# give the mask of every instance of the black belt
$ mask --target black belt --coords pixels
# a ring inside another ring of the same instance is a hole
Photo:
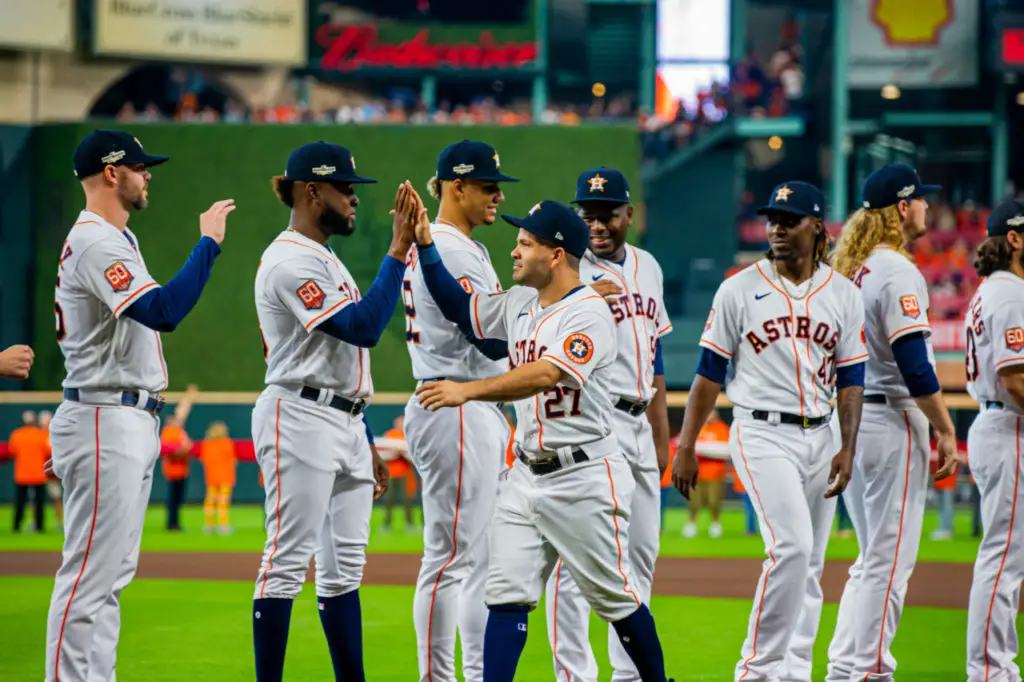
[[[780,423],[798,425],[805,429],[812,428],[825,424],[831,419],[832,416],[810,417],[787,413],[778,413],[780,418]],[[766,411],[754,410],[750,413],[754,420],[769,421],[769,416],[773,413]]]
[[[517,448],[516,453],[517,458],[526,465],[534,475],[546,475],[562,469],[563,465],[558,458],[544,462],[532,463],[528,460],[523,452]],[[580,463],[590,460],[585,452],[580,449],[576,449],[571,452],[574,463]]]
[[[886,396],[882,394],[871,394],[863,396],[863,403],[868,404],[887,404],[888,401]]]
[[[645,401],[635,402],[631,401],[625,398],[620,398],[615,405],[615,408],[625,412],[631,416],[635,417],[644,413],[649,404],[650,403]]]
[[[165,400],[161,397],[151,396],[147,398],[145,405],[141,408],[147,412],[158,414],[162,411],[165,405]],[[141,395],[138,391],[124,391],[121,395],[121,405],[125,406],[134,407],[138,406]],[[79,389],[75,388],[65,388],[63,392],[64,399],[77,402],[81,402]]]
[[[1000,401],[987,401],[983,404],[985,404],[986,409],[1003,409],[1006,405]]]
[[[361,400],[354,402],[343,397],[335,395],[327,405],[332,408],[357,416],[362,413],[367,404],[365,400]],[[300,392],[300,397],[315,402],[319,402],[320,390],[305,385]]]

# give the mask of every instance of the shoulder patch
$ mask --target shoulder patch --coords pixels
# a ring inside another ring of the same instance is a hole
[[[326,296],[324,292],[318,284],[313,280],[308,280],[296,290],[297,295],[307,310],[318,310],[323,307]]]
[[[709,315],[706,321],[705,326],[705,331],[710,330],[713,324],[714,319],[715,315],[715,309],[713,306],[710,310]]]
[[[1007,348],[1015,352],[1019,352],[1024,349],[1024,330],[1020,327],[1015,327],[1006,330],[1004,334]]]
[[[567,357],[573,362],[577,364],[585,364],[592,358],[594,351],[594,347],[592,341],[586,334],[580,333],[575,333],[566,338],[563,349]]]
[[[920,316],[920,308],[917,296],[912,294],[900,297],[900,305],[904,316],[916,319]]]
[[[104,271],[104,276],[115,292],[123,292],[129,289],[135,277],[128,269],[123,262],[118,261],[109,267]]]
[[[470,294],[474,293],[474,289],[471,282],[468,277],[462,277],[457,280],[458,282],[466,292]]]

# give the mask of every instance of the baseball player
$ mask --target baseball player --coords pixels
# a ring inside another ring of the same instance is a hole
[[[34,360],[34,353],[28,345],[13,345],[0,352],[0,378],[4,379],[23,380],[27,379]]]
[[[696,482],[695,440],[725,381],[728,364],[733,370],[726,393],[734,406],[729,452],[743,485],[754,500],[767,557],[756,590],[746,638],[735,672],[735,680],[810,680],[812,650],[823,600],[819,582],[837,496],[849,481],[861,411],[867,351],[864,336],[864,310],[859,290],[847,279],[836,275],[827,262],[828,238],[823,221],[825,201],[820,191],[809,183],[794,181],[777,186],[768,205],[758,211],[766,216],[771,247],[766,257],[726,280],[718,289],[700,343],[703,349],[687,405],[672,479],[685,497]],[[832,393],[837,393],[842,446],[836,454],[830,419]]]
[[[1024,579],[1024,461],[1021,456],[1024,445],[1024,323],[1024,201],[1008,199],[991,211],[987,224],[988,239],[979,246],[975,270],[984,279],[970,303],[965,320],[967,390],[980,406],[980,412],[968,430],[968,464],[980,492],[983,533],[975,565],[969,605],[967,633],[967,682],[1012,681],[1022,679],[1015,660],[1018,650],[1017,618],[1021,584]]]
[[[413,395],[405,407],[406,439],[413,462],[423,482],[424,551],[413,603],[414,623],[417,635],[420,682],[454,682],[456,629],[461,640],[463,674],[468,682],[481,682],[484,632],[487,614],[483,593],[487,574],[488,530],[493,514],[502,457],[508,438],[508,427],[497,402],[475,402],[431,412],[424,409]],[[431,229],[433,243],[452,274],[467,292],[490,293],[502,290],[485,246],[470,237],[475,226],[494,224],[498,205],[505,200],[500,184],[518,180],[501,172],[499,156],[493,147],[480,141],[462,140],[446,147],[439,156],[436,175],[427,183],[431,194],[441,202]],[[423,273],[413,249],[403,285],[407,345],[416,384],[443,379],[466,381],[496,376],[506,371],[507,345],[503,340],[484,342],[462,332],[442,314],[423,281]]]
[[[865,364],[864,419],[861,423],[851,480],[843,495],[858,539],[860,553],[850,570],[840,605],[835,633],[829,648],[828,682],[892,679],[897,664],[890,651],[919,547],[926,501],[931,450],[929,422],[938,434],[939,479],[956,472],[956,433],[936,377],[928,317],[928,285],[905,250],[906,244],[926,233],[926,195],[941,188],[924,184],[909,165],[892,163],[873,172],[863,184],[863,206],[848,219],[833,257],[836,272],[851,280],[862,291],[869,358]]]
[[[664,661],[653,618],[638,593],[631,572],[628,545],[633,478],[613,430],[612,369],[617,357],[614,319],[600,294],[581,284],[578,267],[590,241],[587,226],[568,206],[549,200],[536,204],[525,218],[501,217],[519,229],[513,269],[517,286],[507,292],[468,294],[446,270],[425,221],[416,227],[419,258],[426,285],[445,316],[480,338],[507,339],[509,371],[496,377],[467,382],[443,381],[425,383],[415,390],[423,408],[431,411],[473,402],[513,401],[518,416],[514,447],[519,461],[508,473],[494,515],[486,600],[489,610],[484,643],[484,682],[511,682],[526,639],[528,613],[535,607],[559,556],[597,615],[612,623],[642,680],[665,682]]]
[[[652,255],[625,242],[633,211],[626,177],[617,170],[603,167],[583,172],[578,178],[574,202],[590,230],[589,247],[580,262],[580,281],[590,283],[605,279],[617,285],[621,292],[608,302],[615,326],[617,350],[610,377],[613,398],[612,427],[636,482],[630,509],[629,551],[636,590],[642,602],[649,605],[660,534],[660,477],[668,462],[669,427],[664,374],[659,339],[673,328],[664,311],[662,270]],[[597,682],[598,669],[589,639],[590,608],[567,567],[560,560],[547,585],[546,615],[557,680]],[[638,674],[613,628],[608,631],[609,658],[614,670],[613,680],[639,680]]]
[[[255,303],[267,361],[266,386],[253,408],[252,430],[256,455],[265,483],[266,543],[254,593],[253,634],[257,682],[281,682],[292,604],[301,589],[311,558],[316,557],[316,589],[320,616],[337,680],[364,681],[359,591],[369,535],[372,502],[387,490],[387,467],[375,450],[363,411],[373,393],[369,351],[379,340],[398,301],[407,253],[414,237],[408,182],[402,184],[396,196],[393,239],[377,276],[363,298],[347,268],[328,245],[329,237],[352,235],[358,202],[354,187],[375,181],[357,174],[353,157],[345,147],[321,141],[300,146],[289,155],[285,174],[272,180],[277,198],[292,211],[290,224],[264,251],[255,280]]]
[[[130,216],[148,205],[149,168],[167,161],[169,157],[149,155],[129,132],[97,130],[87,134],[74,151],[73,168],[85,191],[86,205],[63,243],[57,275],[54,307],[57,339],[65,360],[64,398],[50,424],[53,473],[64,483],[65,531],[62,565],[57,572],[48,617],[45,673],[47,681],[113,680],[120,621],[119,596],[134,577],[154,466],[159,454],[159,418],[168,379],[159,333],[173,331],[197,302],[225,236],[226,217],[234,210],[233,200],[218,201],[200,217],[200,238],[183,268],[163,287],[148,272],[135,234],[126,226]]]

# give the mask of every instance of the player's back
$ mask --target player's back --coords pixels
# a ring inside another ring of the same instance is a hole
[[[653,255],[642,249],[627,245],[624,261],[620,263],[598,257],[588,252],[580,262],[580,279],[586,286],[600,279],[608,279],[624,289],[618,300],[608,304],[616,329],[618,353],[611,378],[612,390],[617,396],[626,398],[634,402],[648,401],[653,398],[654,359],[656,340],[671,331],[672,325],[664,311],[662,270]]]
[[[972,298],[965,317],[967,389],[970,395],[981,404],[991,401],[1001,402],[1008,409],[1017,411],[1016,404],[999,379],[998,371],[1003,367],[1024,363],[1024,328],[1018,326],[1024,317],[1021,311],[1024,306],[1024,280],[1006,271],[996,271],[983,281]]]
[[[924,332],[930,363],[935,364],[928,320],[929,299],[926,282],[917,267],[899,252],[887,247],[878,247],[870,253],[862,267],[853,275],[852,282],[861,289],[865,310],[865,331],[869,355],[865,369],[865,394],[881,394],[897,398],[908,398],[910,394],[897,365],[891,344],[909,334]]]
[[[406,341],[412,364],[413,376],[417,381],[442,378],[465,381],[497,376],[507,369],[507,362],[490,360],[466,340],[456,324],[447,320],[426,287],[417,252],[413,248],[407,260],[407,268],[403,284],[403,300],[406,318]],[[500,283],[485,247],[448,225],[433,224],[431,230],[434,243],[448,270],[469,293],[492,293],[501,290]]]
[[[267,364],[265,383],[290,389],[304,386],[333,389],[340,396],[352,399],[367,398],[373,391],[368,350],[342,341],[326,333],[315,332],[316,326],[345,307],[359,301],[360,293],[350,273],[330,248],[290,229],[279,235],[263,252],[255,281],[255,301]]]
[[[123,233],[98,215],[84,210],[69,233],[62,247],[55,288],[55,308],[57,340],[65,359],[66,378],[63,383],[64,388],[110,390],[145,390],[154,394],[167,387],[167,373],[159,334],[123,314],[140,295],[158,286],[147,271],[136,238],[126,227]]]

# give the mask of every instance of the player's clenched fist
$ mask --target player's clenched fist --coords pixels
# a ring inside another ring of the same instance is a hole
[[[226,230],[226,218],[236,207],[233,199],[227,199],[216,202],[205,212],[200,215],[200,229],[201,235],[209,237],[219,244],[223,242]]]
[[[691,492],[696,488],[699,471],[699,466],[694,447],[680,443],[673,463],[672,474],[673,484],[685,498],[689,501]]]
[[[415,393],[422,407],[430,411],[435,411],[443,407],[452,407],[461,405],[470,400],[464,384],[445,380],[436,382],[425,383],[418,388]]]
[[[14,345],[5,350],[0,353],[0,378],[23,380],[27,379],[34,360],[34,353],[30,347],[26,345]]]

